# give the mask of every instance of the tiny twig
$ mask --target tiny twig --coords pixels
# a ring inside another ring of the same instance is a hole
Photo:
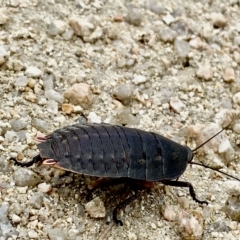
[[[98,240],[104,240],[107,235],[110,231],[113,226],[114,224],[115,226],[115,223],[112,219],[111,222],[107,225],[106,226],[101,232],[99,237]]]

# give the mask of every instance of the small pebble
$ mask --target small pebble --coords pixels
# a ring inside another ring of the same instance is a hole
[[[24,92],[23,95],[24,99],[26,99],[28,101],[35,103],[37,102],[37,97],[33,92],[29,91],[30,92]]]
[[[87,118],[88,120],[88,122],[95,123],[101,123],[102,121],[100,116],[99,116],[94,112],[90,112]]]
[[[189,239],[191,236],[194,240],[195,238],[199,238],[202,236],[203,232],[203,227],[201,223],[194,217],[184,212],[180,214],[179,213],[178,222],[181,234],[183,235],[185,239]]]
[[[184,103],[182,101],[175,97],[171,97],[170,100],[170,106],[173,110],[174,112],[179,113],[185,109],[186,107]]]
[[[196,75],[198,75],[196,76],[204,80],[209,81],[213,79],[213,71],[211,66],[209,65],[211,64],[208,64],[204,65],[200,67],[199,68],[197,71]]]
[[[115,22],[122,22],[123,20],[123,16],[119,14],[117,14],[113,16],[114,23]]]
[[[55,78],[56,77],[52,74],[50,75],[48,75],[44,77],[43,82],[43,86],[45,91],[53,89]]]
[[[25,119],[23,118],[21,119],[11,119],[9,122],[13,130],[17,132],[21,130],[26,128],[29,124],[30,123],[26,117]]]
[[[77,83],[75,84],[64,92],[63,96],[67,99],[73,104],[75,105],[79,105],[85,109],[87,109],[92,105],[93,99],[93,95],[89,85],[85,83]]]
[[[47,121],[37,118],[33,118],[31,123],[33,127],[42,132],[48,132],[49,127],[49,123]]]
[[[177,214],[177,213],[172,205],[168,205],[166,206],[165,207],[163,212],[163,216],[166,220],[170,221],[172,221],[176,220]]]
[[[137,117],[133,115],[130,109],[130,108],[125,107],[123,108],[122,108],[118,110],[116,115],[116,119],[119,124],[126,125],[137,125],[139,123],[139,119]]]
[[[18,77],[15,81],[15,86],[19,87],[23,87],[27,86],[28,82],[28,78],[25,76],[22,76]]]
[[[175,21],[175,18],[169,13],[166,15],[162,17],[164,18],[162,18],[164,22],[168,25],[169,25]]]
[[[190,51],[190,46],[188,42],[183,40],[177,39],[174,42],[174,48],[178,54],[179,56],[184,58],[187,57]]]
[[[240,134],[240,122],[238,121],[234,124],[233,129],[233,131],[238,134]]]
[[[22,220],[21,219],[18,215],[14,214],[13,213],[12,218],[13,223],[18,223]]]
[[[7,58],[8,58],[9,54],[6,49],[2,46],[0,46],[0,65],[4,64],[5,63]]]
[[[233,102],[240,106],[240,92],[237,92],[233,97]]]
[[[20,194],[24,194],[27,193],[28,187],[26,186],[24,187],[17,187],[17,189]]]
[[[113,93],[113,97],[115,98],[121,102],[125,105],[127,105],[130,101],[132,97],[132,90],[130,86],[129,85],[121,84],[114,88]]]
[[[147,79],[145,76],[141,75],[134,75],[134,77],[132,81],[134,82],[132,83],[139,84],[144,83],[148,80]]]
[[[5,140],[5,141],[10,142],[16,141],[17,137],[17,133],[14,131],[9,130],[7,131],[6,132],[4,136]]]
[[[225,27],[226,23],[227,25],[227,20],[225,16],[221,13],[215,13],[217,12],[211,14],[211,18],[213,26],[217,28],[221,28]]]
[[[32,187],[38,184],[41,180],[41,178],[39,176],[29,169],[23,168],[19,168],[13,172],[13,178],[17,186],[23,187],[26,186],[32,186]]]
[[[223,76],[223,80],[228,83],[233,82],[235,79],[235,73],[233,68],[226,68],[224,71]]]
[[[38,186],[38,188],[41,192],[46,193],[50,192],[52,189],[52,188],[51,184],[44,183],[40,183]]]
[[[106,213],[106,209],[105,209],[103,201],[98,197],[95,198],[91,201],[85,204],[85,209],[86,211],[91,217],[96,218],[101,218],[105,217]]]
[[[231,229],[227,226],[225,222],[217,221],[215,222],[211,225],[210,229],[212,228],[214,232],[229,232]]]
[[[58,112],[58,103],[56,101],[52,100],[48,100],[47,103],[46,108],[49,113],[57,114]]]
[[[233,120],[235,116],[235,112],[231,110],[227,109],[223,109],[221,110],[214,116],[214,120],[216,123],[224,128],[228,126]]]
[[[5,8],[0,8],[0,25],[2,25],[6,23],[9,19],[9,15],[7,9]]]
[[[76,238],[77,236],[80,232],[78,229],[69,229],[68,234],[69,238],[74,239],[78,239]]]
[[[66,234],[62,229],[58,228],[51,228],[46,231],[47,232],[48,232],[49,239],[52,240],[66,240],[67,238],[66,239]]]
[[[136,234],[134,233],[129,231],[127,234],[128,240],[137,240],[138,238]]]
[[[10,2],[10,6],[14,7],[18,7],[19,3],[20,4],[19,0],[11,0]]]
[[[204,42],[200,39],[202,38],[196,37],[194,38],[189,41],[189,45],[193,48],[200,50],[204,48],[205,46]]]
[[[152,223],[150,224],[152,229],[156,229],[157,227],[155,223]]]
[[[172,43],[177,36],[177,33],[173,30],[169,28],[161,28],[159,32],[159,36],[160,40],[164,41],[162,42],[167,42]]]
[[[89,37],[91,33],[92,33],[94,29],[94,25],[90,22],[88,20],[76,17],[72,17],[69,21],[69,24],[72,29],[77,36],[85,37]]]
[[[102,28],[98,27],[90,34],[89,39],[89,41],[93,42],[97,40],[98,39],[99,39],[103,36],[103,32]],[[90,63],[89,66],[91,66]]]
[[[42,76],[42,72],[39,68],[32,66],[30,66],[26,69],[25,74],[28,76],[26,77],[40,78]]]
[[[63,103],[64,99],[64,98],[61,94],[56,91],[52,89],[45,91],[45,97],[50,100],[53,100],[59,103]]]
[[[30,230],[28,233],[29,238],[34,239],[39,239],[38,233],[35,231],[34,230]]]
[[[127,22],[132,25],[136,26],[140,26],[140,25],[142,21],[142,14],[135,8],[129,8],[128,14],[127,15],[125,19],[126,21]]]
[[[228,199],[225,204],[224,210],[227,216],[233,220],[234,221],[240,221],[240,193],[238,192],[236,192],[229,195]]]
[[[62,104],[62,111],[67,114],[72,114],[74,112],[74,108],[72,104],[71,104],[66,103]]]
[[[40,209],[42,207],[43,203],[43,196],[41,192],[37,192],[39,193],[36,193],[32,196],[31,196],[29,200],[29,204],[34,208],[36,209]]]
[[[55,20],[49,24],[48,29],[48,34],[51,36],[62,35],[60,34],[64,33],[65,29],[66,29],[66,25],[64,21],[60,20]]]

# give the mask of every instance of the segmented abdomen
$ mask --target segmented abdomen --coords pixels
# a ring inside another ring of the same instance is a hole
[[[156,180],[164,178],[163,170],[164,171],[161,149],[156,133],[146,132],[141,130],[118,126],[103,124],[87,124],[85,125],[74,125],[59,129],[50,134],[45,143],[39,143],[40,155],[45,158],[52,158],[53,156],[47,156],[46,152],[54,152],[54,159],[58,161],[61,166],[67,170],[71,170],[83,174],[101,177],[129,177],[135,179],[152,180],[153,176]]]

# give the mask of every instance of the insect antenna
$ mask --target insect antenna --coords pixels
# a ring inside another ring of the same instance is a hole
[[[193,164],[207,168],[220,173],[229,177],[236,180],[240,181],[240,179],[233,176],[222,171],[211,167],[203,164],[202,163],[192,162],[192,161],[188,163]],[[210,141],[215,137],[225,130],[225,128],[224,128],[221,130],[206,141],[204,142],[200,145],[191,151],[194,152],[195,152],[204,145]]]
[[[210,138],[194,149],[192,150],[193,154],[195,152],[204,145],[210,141],[226,129],[224,128]]]
[[[240,181],[240,179],[233,176],[222,171],[211,167],[203,164],[201,163],[194,162],[190,162],[190,164],[193,164],[204,167],[205,168],[207,168],[215,171],[227,176],[233,179]]]

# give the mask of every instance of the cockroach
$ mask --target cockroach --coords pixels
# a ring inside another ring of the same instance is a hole
[[[194,152],[222,132],[224,128],[192,151],[188,146],[183,146],[165,137],[153,132],[149,132],[137,129],[114,125],[104,124],[76,124],[56,130],[48,136],[36,139],[41,142],[37,146],[40,153],[28,162],[18,162],[15,158],[11,158],[17,165],[29,167],[35,163],[39,162],[76,173],[103,178],[115,179],[115,183],[124,182],[133,190],[134,194],[118,204],[113,211],[113,220],[118,224],[123,225],[122,221],[117,218],[117,214],[118,210],[130,203],[139,196],[140,185],[145,183],[160,182],[166,185],[181,187],[187,187],[193,200],[201,204],[208,204],[208,201],[202,201],[197,198],[193,187],[191,183],[184,181],[178,181],[178,179],[185,171],[188,164],[194,164],[213,169],[214,170],[234,179],[240,181],[239,179],[221,171],[192,161]]]

